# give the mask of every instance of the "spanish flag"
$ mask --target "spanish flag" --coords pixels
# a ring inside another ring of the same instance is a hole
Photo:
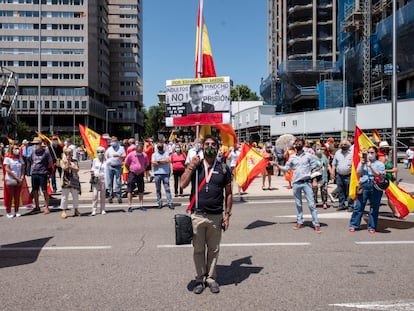
[[[401,219],[405,217],[414,210],[414,197],[412,196],[401,188],[390,181],[390,185],[389,186],[385,191],[385,193],[390,200],[392,201],[399,212]]]
[[[373,133],[372,134],[373,139],[374,137],[375,142],[379,143],[380,141],[381,143],[381,138],[377,130],[378,129],[374,129]]]
[[[99,134],[95,132],[89,128],[79,124],[79,130],[85,145],[88,154],[92,159],[96,157],[97,157],[96,150],[99,146],[107,147],[106,140]]]
[[[356,172],[359,163],[362,156],[362,152],[367,150],[370,146],[375,146],[366,134],[357,126],[356,126],[354,138],[354,145],[352,165],[349,190],[349,197],[356,201],[357,196],[356,193],[356,188],[359,183],[359,177]]]
[[[213,126],[219,129],[222,142],[222,145],[228,147],[233,146],[238,142],[237,137],[233,128],[231,124],[217,124]]]
[[[237,161],[235,166],[234,173],[235,179],[238,185],[245,191],[253,180],[263,171],[269,162],[267,159],[266,159],[257,151],[248,144],[243,142],[240,155]]]
[[[38,136],[39,137],[43,140],[41,141],[48,142],[51,146],[52,142],[51,139],[45,135],[38,131],[36,133]]]
[[[197,27],[196,38],[196,59],[195,63],[196,69],[196,77],[204,78],[205,77],[216,77],[216,73],[209,39],[207,29],[202,12],[203,8],[203,1],[201,0],[199,4],[198,11]],[[200,30],[202,26],[202,31]]]

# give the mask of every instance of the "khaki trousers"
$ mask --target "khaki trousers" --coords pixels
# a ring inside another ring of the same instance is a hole
[[[210,283],[216,279],[216,266],[219,253],[222,230],[221,226],[223,219],[223,214],[215,214],[195,213],[191,215],[193,230],[193,241],[192,241],[194,250],[193,257],[196,270],[196,281]]]

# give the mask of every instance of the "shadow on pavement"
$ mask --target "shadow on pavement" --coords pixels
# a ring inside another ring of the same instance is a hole
[[[251,274],[256,274],[260,273],[263,267],[258,267],[252,266],[252,256],[247,256],[233,261],[229,266],[221,265],[217,265],[217,282],[222,286],[235,284],[236,286],[250,277]],[[191,280],[187,286],[188,291],[192,291],[196,283],[195,280]]]
[[[249,230],[251,229],[255,229],[261,227],[269,226],[277,224],[274,222],[270,222],[261,220],[257,220],[251,223],[243,229]]]
[[[37,259],[40,252],[42,248],[52,237],[48,237],[39,239],[10,244],[0,246],[0,268],[10,267],[24,265],[34,263]]]

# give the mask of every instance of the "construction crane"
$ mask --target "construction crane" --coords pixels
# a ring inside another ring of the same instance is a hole
[[[372,5],[371,0],[363,0],[363,61],[363,76],[362,74],[363,81],[363,85],[362,100],[363,104],[370,104],[371,82],[371,32],[372,22],[371,24]]]
[[[0,102],[1,130],[0,135],[2,139],[9,137],[10,138],[16,138],[17,132],[17,119],[15,105],[17,99],[18,91],[18,85],[16,77],[14,72],[9,70],[4,67],[0,67],[0,79],[1,83],[0,88]]]

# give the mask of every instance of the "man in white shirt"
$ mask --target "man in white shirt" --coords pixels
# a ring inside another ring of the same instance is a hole
[[[122,203],[122,189],[121,191],[122,183],[121,177],[122,175],[122,168],[123,162],[126,156],[126,153],[124,147],[120,145],[117,137],[113,136],[111,139],[111,145],[106,151],[105,155],[107,160],[108,170],[108,181],[109,199],[109,203],[113,203],[114,194],[113,191],[114,186],[113,183],[115,178],[116,191],[118,200],[118,203]]]
[[[188,114],[203,113],[214,113],[215,110],[214,105],[202,101],[203,99],[203,85],[201,84],[192,84],[191,86],[190,84],[190,89],[189,94],[190,92],[191,101],[185,104],[186,108],[186,113]]]

